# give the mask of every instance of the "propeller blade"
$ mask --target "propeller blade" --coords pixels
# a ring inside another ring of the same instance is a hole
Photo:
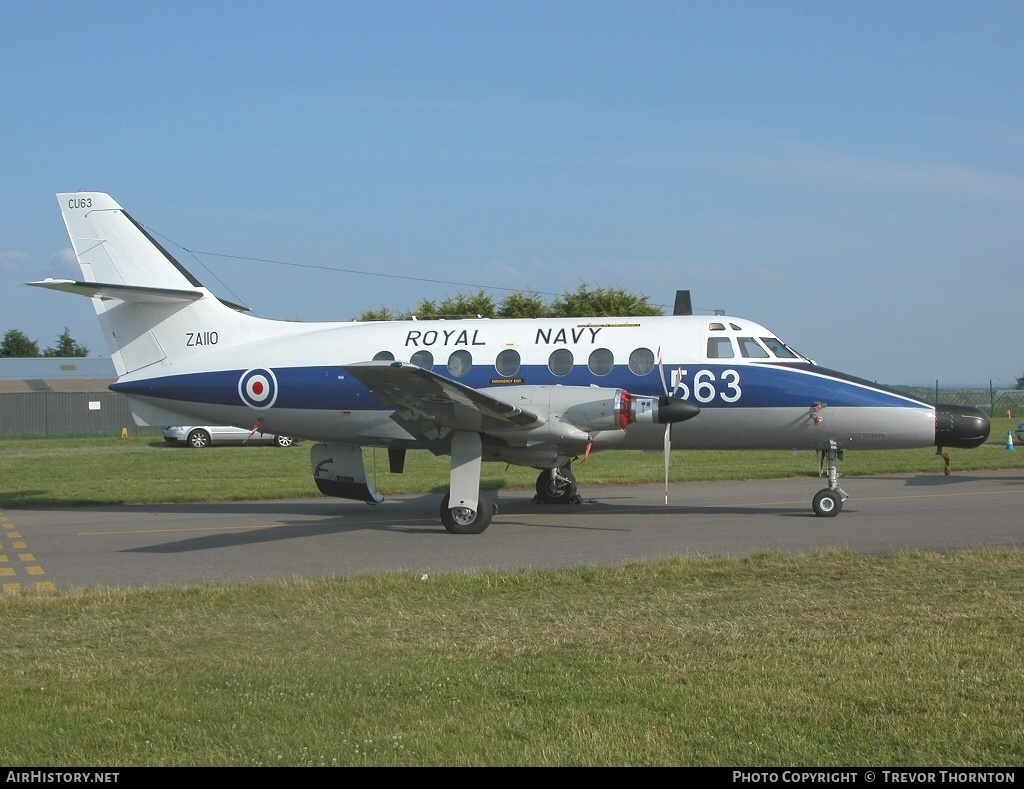
[[[670,463],[671,447],[671,423],[666,423],[663,449],[665,468],[665,489],[664,498],[665,506],[668,507],[669,493]],[[660,345],[657,352],[657,362],[664,393],[666,397],[674,399],[682,380],[682,368],[677,368],[674,385],[670,394],[664,371],[664,365]]]
[[[667,423],[665,427],[664,443],[665,481],[665,506],[668,507],[669,489],[670,459],[671,445],[671,423]]]
[[[675,381],[672,392],[672,397],[675,397],[682,382],[683,374],[683,370],[681,367],[677,367]]]
[[[663,360],[662,357],[661,348],[659,345],[657,353],[657,363],[662,384],[664,393],[665,395],[669,395],[669,392],[664,372]]]

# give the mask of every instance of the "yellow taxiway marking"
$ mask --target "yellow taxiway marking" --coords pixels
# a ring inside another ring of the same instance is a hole
[[[12,561],[10,556],[6,554],[0,554],[0,577],[9,578],[23,574],[37,578],[46,575],[45,569],[39,564],[35,555],[28,550],[28,546],[21,533],[15,530],[13,525],[4,516],[0,515],[4,531],[3,535],[10,540],[9,547],[16,552],[16,561]],[[56,586],[51,580],[37,580],[28,588],[33,588],[37,591],[52,592],[57,591]],[[3,594],[20,593],[25,588],[21,582],[3,582],[1,589]]]

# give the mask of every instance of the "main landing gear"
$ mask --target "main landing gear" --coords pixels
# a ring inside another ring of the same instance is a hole
[[[482,446],[479,432],[457,431],[452,436],[451,452],[452,462],[449,491],[440,505],[440,518],[446,530],[454,534],[478,534],[487,529],[497,508],[494,498],[480,490]],[[385,498],[376,491],[366,473],[362,449],[356,445],[341,443],[318,443],[311,448],[310,458],[315,485],[325,495],[377,504]],[[404,462],[404,449],[388,450],[392,473],[401,473]]]
[[[481,491],[477,498],[477,506],[476,510],[463,506],[450,507],[450,493],[445,495],[440,507],[440,515],[442,523],[447,531],[454,534],[478,534],[483,532],[488,526],[493,515],[497,513],[497,504]]]
[[[456,431],[452,433],[451,454],[451,471],[449,493],[443,498],[440,508],[441,521],[447,531],[456,534],[479,534],[487,528],[497,508],[492,499],[480,490],[482,451],[481,437],[479,433],[467,431]]]
[[[833,517],[839,514],[848,495],[838,485],[838,478],[837,461],[843,459],[843,451],[838,449],[835,441],[829,441],[829,449],[821,451],[820,469],[823,473],[827,466],[828,487],[819,491],[812,500],[812,508],[815,514],[820,517]]]
[[[580,504],[581,500],[578,494],[577,481],[571,469],[571,464],[567,464],[559,468],[541,470],[536,483],[536,495],[532,503],[555,504]]]

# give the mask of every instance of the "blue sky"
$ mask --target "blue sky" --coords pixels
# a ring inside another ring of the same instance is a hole
[[[489,287],[557,294],[585,284],[627,288],[671,309],[675,289],[691,289],[695,307],[755,319],[824,365],[887,383],[969,383],[1009,385],[1023,372],[1021,320],[1024,284],[1024,5],[1018,2],[429,2],[98,2],[4,2],[0,15],[0,330],[18,328],[46,347],[67,327],[98,356],[108,354],[88,300],[22,286],[45,276],[76,277],[54,193],[80,189],[106,191],[170,246],[205,284],[267,317],[346,321],[369,307],[411,308],[421,300]],[[241,257],[371,273],[357,274],[270,264]]]

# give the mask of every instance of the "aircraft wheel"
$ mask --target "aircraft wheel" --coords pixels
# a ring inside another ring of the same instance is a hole
[[[842,499],[838,493],[830,489],[823,489],[814,496],[812,503],[812,507],[815,514],[820,517],[833,517],[839,514],[843,504]]]
[[[493,514],[497,511],[497,507],[490,499],[481,492],[478,497],[478,507],[477,511],[464,507],[449,507],[450,494],[446,494],[441,504],[440,511],[441,520],[446,530],[454,534],[480,534],[488,527]]]
[[[575,476],[572,472],[571,467],[567,465],[559,469],[546,469],[540,472],[536,484],[536,492],[539,501],[546,504],[558,504],[571,503],[575,498],[578,488]]]
[[[192,431],[187,438],[187,443],[194,448],[204,448],[209,446],[211,439],[209,434],[204,430],[198,429]]]
[[[276,446],[281,447],[287,447],[291,446],[294,442],[293,438],[286,436],[282,436],[280,435],[275,437],[274,442]]]

